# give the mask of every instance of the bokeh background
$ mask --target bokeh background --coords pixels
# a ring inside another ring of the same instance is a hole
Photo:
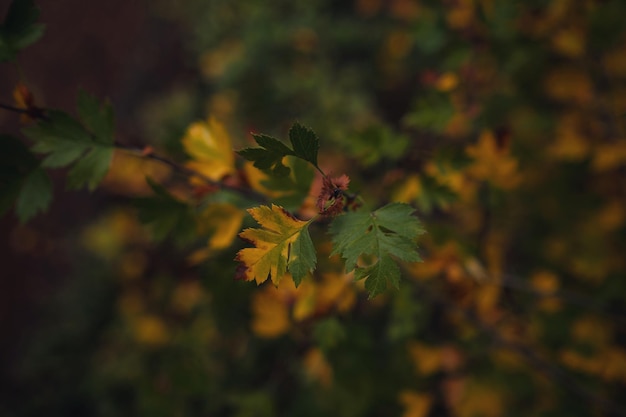
[[[279,288],[235,281],[235,252],[243,245],[229,231],[217,230],[224,240],[176,235],[160,240],[139,219],[134,199],[151,195],[145,176],[158,180],[183,200],[199,190],[161,165],[116,154],[109,174],[96,193],[64,191],[63,172],[53,172],[55,199],[49,211],[22,226],[11,213],[0,220],[2,264],[0,413],[4,415],[189,416],[555,416],[624,415],[626,384],[626,91],[626,4],[620,0],[548,1],[452,0],[240,1],[111,1],[43,0],[39,2],[45,37],[20,55],[19,69],[5,64],[0,69],[0,98],[9,103],[17,81],[26,82],[41,106],[72,111],[79,87],[111,100],[116,112],[118,139],[125,144],[151,147],[175,160],[187,161],[182,138],[222,125],[235,149],[250,145],[249,131],[284,137],[295,120],[314,128],[321,140],[320,162],[329,173],[351,175],[351,189],[375,206],[398,200],[413,204],[428,233],[421,240],[422,264],[405,266],[401,288],[371,300],[332,257],[323,223],[312,230],[321,270],[295,290],[287,278]],[[19,134],[20,120],[13,114],[1,112],[2,131]],[[242,218],[240,211],[221,211],[226,223]],[[238,160],[242,173],[251,169]]]

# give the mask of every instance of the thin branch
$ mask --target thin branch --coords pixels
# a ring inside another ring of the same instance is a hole
[[[266,196],[250,188],[242,188],[227,184],[223,182],[214,180],[201,173],[186,167],[174,161],[163,156],[158,155],[153,152],[147,153],[143,149],[123,144],[116,140],[114,146],[115,148],[133,153],[136,156],[159,162],[170,167],[176,172],[186,177],[190,178],[195,177],[200,179],[208,185],[221,189],[237,193],[247,198],[263,203],[267,201]],[[0,109],[2,109],[26,115],[37,120],[47,120],[45,113],[47,109],[36,107],[25,109],[20,108],[10,105],[0,103]]]

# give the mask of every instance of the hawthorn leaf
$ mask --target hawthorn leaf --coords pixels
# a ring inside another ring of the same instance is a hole
[[[90,191],[94,190],[107,173],[113,156],[114,146],[114,127],[112,107],[108,104],[99,104],[95,98],[82,91],[79,95],[77,107],[81,122],[64,112],[53,110],[47,111],[47,118],[34,125],[23,129],[23,133],[36,143],[30,148],[37,153],[47,154],[42,162],[42,167],[59,168],[74,164],[67,176],[67,186],[71,189],[77,189],[86,186]]]
[[[256,280],[258,285],[270,278],[276,286],[288,270],[291,274],[297,286],[307,274],[315,268],[316,262],[315,250],[308,231],[308,226],[311,221],[302,221],[292,216],[280,206],[274,205],[271,206],[261,206],[248,209],[249,214],[264,228],[260,229],[249,228],[238,234],[241,238],[253,244],[256,247],[240,249],[235,259],[242,263],[241,273],[245,279],[249,281]]]
[[[210,118],[207,122],[196,122],[189,126],[182,141],[183,146],[186,152],[193,160],[187,162],[186,166],[198,172],[215,181],[219,181],[226,175],[233,174],[236,170],[230,136],[224,126],[214,118]]]
[[[331,256],[339,254],[345,259],[347,272],[355,270],[355,280],[366,279],[365,284],[371,298],[383,292],[386,288],[388,281],[394,287],[399,287],[400,270],[392,257],[411,262],[421,261],[416,242],[417,237],[424,233],[421,223],[413,214],[415,210],[410,205],[402,203],[391,203],[371,213],[363,212],[347,213],[337,217],[331,224],[330,229],[334,246]],[[361,256],[375,256],[376,260],[371,265],[363,267],[358,266],[358,261]]]
[[[319,141],[314,131],[296,122],[291,128],[289,132],[289,136],[295,155],[311,163],[316,167],[318,167],[317,160],[319,145]]]
[[[93,135],[95,140],[104,144],[112,144],[114,139],[114,119],[113,110],[111,105],[107,100],[102,104],[98,101],[96,97],[89,94],[82,90],[80,90],[78,95],[77,110],[80,118],[83,124]]]
[[[141,222],[148,226],[154,239],[160,241],[171,235],[178,244],[183,245],[197,237],[197,224],[193,209],[189,204],[179,200],[173,196],[162,186],[147,178],[146,180],[156,195],[137,199],[133,202],[139,211],[138,216]]]
[[[26,177],[24,179],[16,201],[15,210],[21,223],[26,222],[38,213],[46,210],[50,204],[52,197],[52,184],[45,170],[37,168]]]
[[[23,179],[30,173],[38,167],[39,163],[38,159],[31,153],[26,145],[19,139],[13,136],[0,134],[0,146],[2,146],[2,152],[0,152],[0,216],[12,207],[18,196],[23,183]]]
[[[82,158],[73,166],[67,176],[67,185],[69,189],[79,189],[86,185],[90,192],[95,189],[107,173],[115,150],[111,147],[104,148],[100,147],[94,147]]]
[[[293,151],[277,139],[266,135],[261,135],[253,134],[254,139],[262,148],[247,148],[236,152],[246,159],[253,162],[255,167],[269,172],[277,177],[283,177],[289,175],[290,169],[282,161],[285,156],[290,155],[296,155]]]

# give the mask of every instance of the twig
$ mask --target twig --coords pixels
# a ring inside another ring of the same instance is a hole
[[[224,190],[235,192],[247,198],[258,201],[262,203],[266,202],[267,198],[262,194],[257,192],[250,188],[242,188],[227,184],[223,182],[214,180],[198,172],[179,164],[178,163],[163,156],[158,155],[153,152],[148,153],[144,153],[143,149],[123,144],[115,140],[114,148],[131,152],[136,156],[162,163],[170,167],[176,172],[189,178],[194,177],[198,178],[209,185]],[[41,120],[47,120],[45,113],[47,109],[35,107],[31,109],[24,109],[9,105],[0,103],[0,108],[5,110],[27,115],[34,119]]]

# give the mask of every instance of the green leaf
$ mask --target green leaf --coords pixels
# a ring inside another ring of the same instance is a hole
[[[0,146],[2,150],[0,153],[0,214],[3,214],[12,207],[19,194],[24,178],[37,168],[39,162],[35,156],[30,152],[25,144],[18,138],[8,135],[0,135]]]
[[[135,205],[139,211],[139,218],[141,222],[148,226],[155,240],[162,240],[171,235],[177,243],[184,244],[192,240],[196,235],[197,226],[193,208],[187,204],[177,199],[173,196],[164,188],[148,178],[147,181],[155,193],[153,197],[140,198],[135,201]]]
[[[307,274],[315,269],[316,263],[316,252],[307,227],[305,227],[294,242],[291,244],[288,259],[287,269],[291,272],[296,288],[300,284],[302,280]]]
[[[300,158],[294,157],[287,157],[286,165],[291,169],[290,175],[279,177],[270,177],[260,183],[269,190],[282,192],[280,196],[274,199],[274,203],[284,207],[288,211],[295,211],[298,209],[309,194],[315,175],[314,170],[310,164]]]
[[[77,107],[82,123],[66,113],[53,110],[47,112],[47,117],[38,123],[23,130],[24,134],[35,142],[31,149],[35,152],[47,154],[41,165],[50,168],[60,168],[74,164],[67,176],[67,186],[71,189],[76,189],[85,186],[92,192],[107,174],[113,154],[113,113],[110,105],[106,104],[101,105],[95,98],[81,91],[79,95]]]
[[[14,0],[10,6],[2,26],[0,26],[0,61],[7,61],[15,59],[18,52],[22,49],[38,40],[44,32],[44,25],[36,23],[39,16],[39,10],[32,0]]]
[[[311,163],[317,168],[317,158],[319,146],[319,141],[314,131],[297,123],[295,123],[291,128],[289,132],[289,136],[295,155]]]
[[[112,144],[114,137],[114,120],[112,107],[109,102],[100,103],[95,97],[81,90],[78,97],[77,110],[83,125],[95,136],[95,140],[104,144]]]
[[[290,171],[289,167],[285,166],[282,161],[285,156],[294,154],[293,151],[277,139],[266,135],[253,135],[256,141],[262,148],[247,148],[236,152],[246,159],[254,162],[253,165],[258,168],[267,172],[271,175],[277,177],[283,177],[289,175]]]
[[[108,148],[94,147],[81,159],[75,164],[68,174],[67,179],[68,188],[73,189],[79,189],[86,185],[89,190],[93,191],[105,176],[109,168],[114,152],[113,148]]]
[[[391,203],[371,213],[364,212],[346,213],[336,218],[330,226],[330,231],[334,245],[331,255],[340,254],[345,259],[347,271],[355,270],[355,279],[366,279],[365,285],[371,298],[383,292],[389,282],[395,287],[399,286],[400,271],[392,256],[408,262],[422,261],[417,251],[416,238],[425,232],[418,219],[413,214],[415,210],[409,205],[401,203]],[[361,256],[376,256],[375,263],[365,267],[360,267],[356,264]]]
[[[317,155],[319,146],[319,142],[315,133],[310,129],[296,123],[291,128],[289,132],[289,137],[293,147],[293,150],[277,139],[270,136],[259,134],[253,134],[254,140],[262,147],[258,148],[247,148],[236,152],[246,159],[253,162],[254,166],[264,171],[273,177],[287,177],[290,173],[290,168],[283,163],[283,158],[287,156],[295,156],[309,162],[317,168]]]
[[[25,223],[36,214],[47,209],[52,199],[52,184],[45,170],[39,168],[32,171],[23,181],[22,186],[17,199],[15,209],[21,223]]]

